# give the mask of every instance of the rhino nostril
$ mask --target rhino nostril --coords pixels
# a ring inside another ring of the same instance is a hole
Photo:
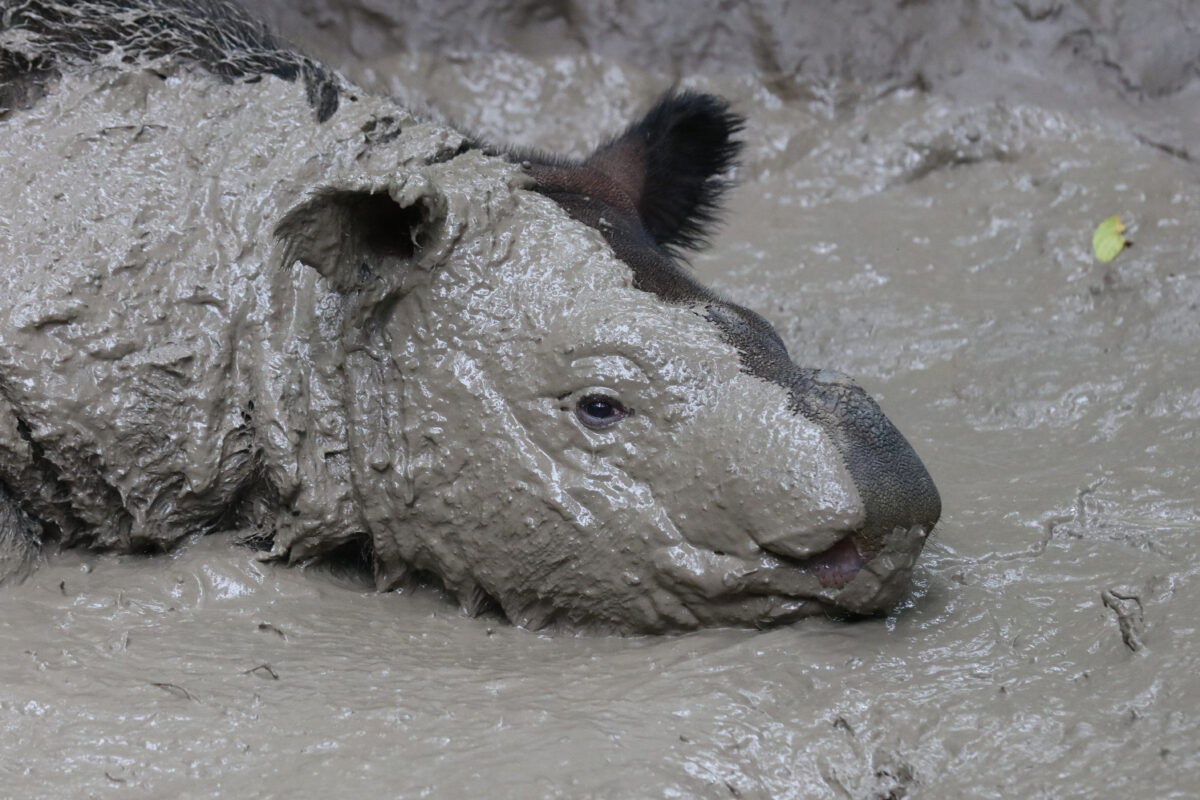
[[[831,369],[822,369],[813,374],[812,378],[815,382],[829,386],[848,388],[849,387],[857,388],[857,385],[850,376],[845,373]]]

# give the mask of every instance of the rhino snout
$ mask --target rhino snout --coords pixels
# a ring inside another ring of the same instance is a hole
[[[811,531],[795,539],[785,537],[759,542],[764,549],[783,558],[798,570],[815,576],[823,589],[839,591],[837,606],[860,614],[879,611],[894,603],[905,590],[915,559],[940,516],[941,502],[937,489],[919,457],[870,396],[847,376],[830,370],[797,369],[789,391],[794,412],[820,425],[841,455],[861,504],[862,521],[841,531],[828,531],[825,539],[831,543],[814,550]]]
[[[864,506],[865,518],[855,537],[868,556],[878,551],[895,529],[908,530],[917,526],[928,533],[939,520],[941,508],[940,496],[926,468],[908,442],[885,415],[872,397],[846,375],[829,370],[797,370],[798,375],[791,388],[791,395],[797,411],[823,423],[841,454]]]

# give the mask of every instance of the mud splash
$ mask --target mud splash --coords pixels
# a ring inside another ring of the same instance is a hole
[[[883,45],[874,62],[811,58],[785,69],[798,40],[728,26],[757,48],[712,46],[704,58],[677,44],[658,60],[585,16],[572,46],[548,51],[540,30],[571,30],[565,21],[453,28],[410,16],[403,26],[373,5],[316,6],[312,16],[284,18],[297,38],[320,29],[354,78],[433,99],[449,115],[499,140],[586,152],[597,130],[614,130],[671,80],[739,97],[752,139],[727,227],[695,267],[701,277],[772,318],[799,363],[833,364],[860,379],[917,446],[942,490],[947,514],[918,566],[918,593],[892,617],[853,625],[817,619],[766,633],[714,631],[673,638],[581,639],[532,635],[496,621],[467,619],[435,592],[378,595],[349,575],[268,567],[220,542],[198,540],[168,560],[64,555],[0,598],[0,722],[9,743],[0,773],[6,790],[25,797],[125,794],[186,796],[845,797],[1188,796],[1200,765],[1197,527],[1200,306],[1200,176],[1188,143],[1196,138],[1195,42],[1163,3],[1123,18],[1120,4],[1015,3],[950,14],[934,3],[883,20],[916,26],[937,9],[958,34],[905,39],[902,27],[818,24],[810,53],[856,52],[855,36]],[[1091,227],[1114,212],[1131,221],[1134,247],[1106,266],[1090,258]],[[495,39],[450,38],[455,30],[491,30]]]

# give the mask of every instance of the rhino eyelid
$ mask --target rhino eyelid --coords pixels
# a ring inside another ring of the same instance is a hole
[[[603,394],[593,393],[582,397],[576,405],[575,412],[578,419],[586,427],[597,430],[609,427],[632,415],[632,409],[627,409],[620,400]]]

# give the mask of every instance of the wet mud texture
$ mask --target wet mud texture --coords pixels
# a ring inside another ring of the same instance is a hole
[[[353,574],[265,565],[219,540],[201,540],[166,558],[60,555],[19,586],[0,589],[0,785],[12,796],[351,797],[932,797],[1191,796],[1200,766],[1200,663],[1196,429],[1200,423],[1200,174],[1195,155],[1200,90],[1195,3],[1028,3],[804,4],[793,19],[764,2],[718,19],[715,10],[657,22],[670,4],[473,6],[302,3],[261,7],[286,33],[357,81],[441,113],[493,139],[583,154],[671,83],[728,94],[748,116],[748,149],[726,227],[694,265],[697,275],[775,322],[797,362],[834,366],[857,376],[921,453],[944,497],[944,519],[924,552],[911,601],[886,618],[852,625],[817,619],[764,633],[718,630],[674,637],[619,638],[538,636],[489,618],[469,619],[433,590],[380,595]],[[1091,257],[1091,229],[1109,214],[1122,214],[1135,245],[1106,266]]]

